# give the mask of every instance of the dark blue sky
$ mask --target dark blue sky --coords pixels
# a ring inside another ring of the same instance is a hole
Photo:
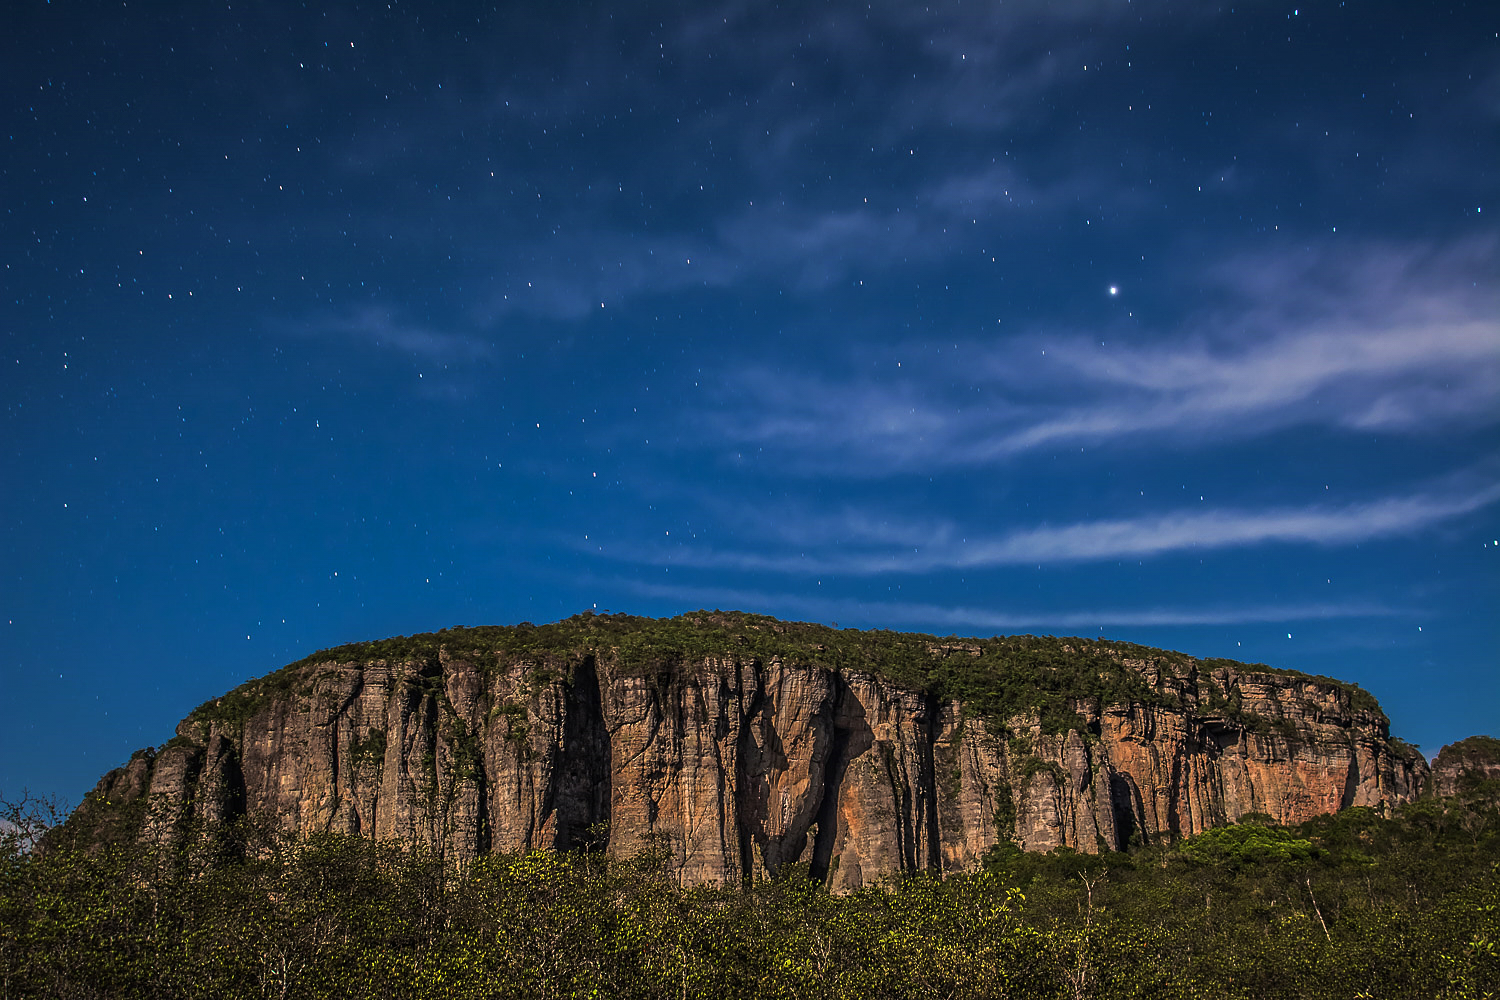
[[[453,625],[555,620],[591,607],[653,615],[717,606],[855,626],[985,635],[1017,632],[1100,635],[1336,675],[1374,691],[1401,735],[1426,749],[1500,726],[1500,197],[1500,8],[1492,3],[1162,3],[1100,0],[922,3],[463,4],[115,3],[15,0],[0,14],[3,412],[0,793],[37,792],[70,800],[205,699],[323,646]]]

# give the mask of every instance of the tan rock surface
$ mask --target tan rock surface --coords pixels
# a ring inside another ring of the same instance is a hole
[[[605,846],[615,857],[658,851],[686,885],[766,877],[795,862],[842,891],[912,872],[971,869],[1003,838],[1032,851],[1067,846],[1087,853],[1189,835],[1255,811],[1289,823],[1352,805],[1389,806],[1416,798],[1428,778],[1422,757],[1388,738],[1386,719],[1374,709],[1352,707],[1348,689],[1315,679],[1192,660],[1121,660],[1160,695],[1155,703],[1079,704],[1077,726],[1048,733],[1035,713],[997,720],[860,670],[804,659],[750,656],[726,638],[723,653],[626,670],[613,655],[581,652],[564,664],[505,653],[311,663],[283,672],[235,717],[212,704],[183,723],[173,744],[106,775],[81,812],[145,798],[152,808],[141,834],[161,841],[197,821],[215,823],[246,813],[290,831],[336,831],[419,842],[459,860],[489,851]],[[965,663],[980,647],[949,643],[930,652]]]

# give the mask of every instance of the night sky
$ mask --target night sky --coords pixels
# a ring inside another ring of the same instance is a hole
[[[1432,754],[1445,742],[1500,728],[1500,7],[1493,3],[1035,1],[971,2],[386,4],[8,1],[0,15],[3,430],[0,434],[0,794],[37,793],[71,801],[204,700],[321,647],[455,625],[553,621],[591,608],[659,616],[718,606],[861,628],[1102,636],[1334,675],[1372,690],[1402,736]]]

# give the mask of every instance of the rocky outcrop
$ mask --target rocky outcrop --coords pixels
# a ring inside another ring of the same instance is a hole
[[[685,884],[768,877],[795,863],[843,891],[909,872],[971,869],[1002,839],[1034,851],[1066,846],[1089,853],[1180,837],[1257,812],[1290,823],[1352,805],[1385,807],[1413,799],[1428,780],[1422,757],[1388,736],[1386,719],[1363,693],[1330,680],[1104,644],[1091,647],[1139,682],[1134,698],[1075,698],[1066,726],[1032,708],[997,717],[943,693],[955,684],[906,685],[884,670],[818,651],[762,655],[726,626],[718,652],[659,655],[642,664],[602,642],[540,652],[437,644],[436,654],[313,658],[206,705],[180,724],[174,741],[106,776],[78,813],[85,819],[125,802],[141,811],[137,829],[156,842],[245,813],[288,831],[333,831],[419,842],[459,860],[489,851],[598,846],[620,857],[656,851]],[[953,679],[969,669],[999,670],[975,642],[915,647]]]
[[[1474,795],[1500,800],[1500,740],[1486,736],[1475,736],[1443,747],[1432,762],[1431,775],[1434,793],[1441,796]]]

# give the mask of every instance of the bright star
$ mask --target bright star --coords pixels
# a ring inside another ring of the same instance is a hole
[[[1118,294],[1118,287],[1113,285],[1109,287],[1108,291],[1111,296],[1114,296]]]

